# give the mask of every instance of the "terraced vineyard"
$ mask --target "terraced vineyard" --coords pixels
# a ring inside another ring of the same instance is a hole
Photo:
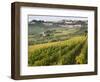
[[[81,35],[73,37],[72,37],[69,39],[63,41],[51,42],[46,43],[42,44],[33,45],[29,45],[28,50],[28,65],[31,66],[42,66],[57,65],[63,65],[78,64],[86,64],[87,62],[87,37],[86,35]]]

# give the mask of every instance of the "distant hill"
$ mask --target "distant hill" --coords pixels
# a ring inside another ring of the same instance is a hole
[[[59,28],[73,28],[77,27],[82,28],[83,27],[87,27],[88,21],[78,20],[65,20],[55,21],[51,21],[37,20],[33,20],[29,22],[28,23],[28,33],[31,34],[36,34],[42,32],[44,32],[48,30],[53,30]]]
[[[29,24],[34,24],[32,25],[39,24],[48,26],[59,25],[57,26],[62,25],[87,25],[88,21],[84,20],[67,20],[55,21],[50,21],[38,20],[33,20],[28,23]]]

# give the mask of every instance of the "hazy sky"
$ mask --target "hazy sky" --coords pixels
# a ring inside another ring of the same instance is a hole
[[[29,15],[28,17],[28,21],[34,20],[38,20],[51,21],[59,21],[64,19],[75,20],[88,20],[88,18],[86,17],[81,17],[69,16],[52,16],[40,15]]]

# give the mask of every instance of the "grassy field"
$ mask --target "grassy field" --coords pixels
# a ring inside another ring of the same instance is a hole
[[[57,65],[63,65],[78,64],[86,64],[87,62],[87,46],[88,48],[87,43],[87,36],[83,35],[78,36],[74,37],[73,37],[67,40],[54,42],[49,42],[47,43],[34,45],[30,45],[28,48],[28,65],[31,66],[42,66]]]
[[[72,37],[74,37],[78,35],[83,35],[84,33],[87,29],[88,28],[78,28],[80,27],[70,28],[58,27],[54,27],[50,28],[52,27],[38,26],[39,25],[35,26],[32,26],[32,24],[29,28],[28,40],[28,44],[31,45],[41,44],[44,43],[53,42],[66,40]],[[43,36],[43,33],[45,33],[45,36]]]

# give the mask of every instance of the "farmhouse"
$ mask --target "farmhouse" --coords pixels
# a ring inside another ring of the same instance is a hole
[[[71,28],[76,27],[82,27],[83,23],[82,25],[82,21],[77,21],[79,20],[75,21],[77,20],[62,20],[62,23],[58,25],[60,26],[63,27]]]

